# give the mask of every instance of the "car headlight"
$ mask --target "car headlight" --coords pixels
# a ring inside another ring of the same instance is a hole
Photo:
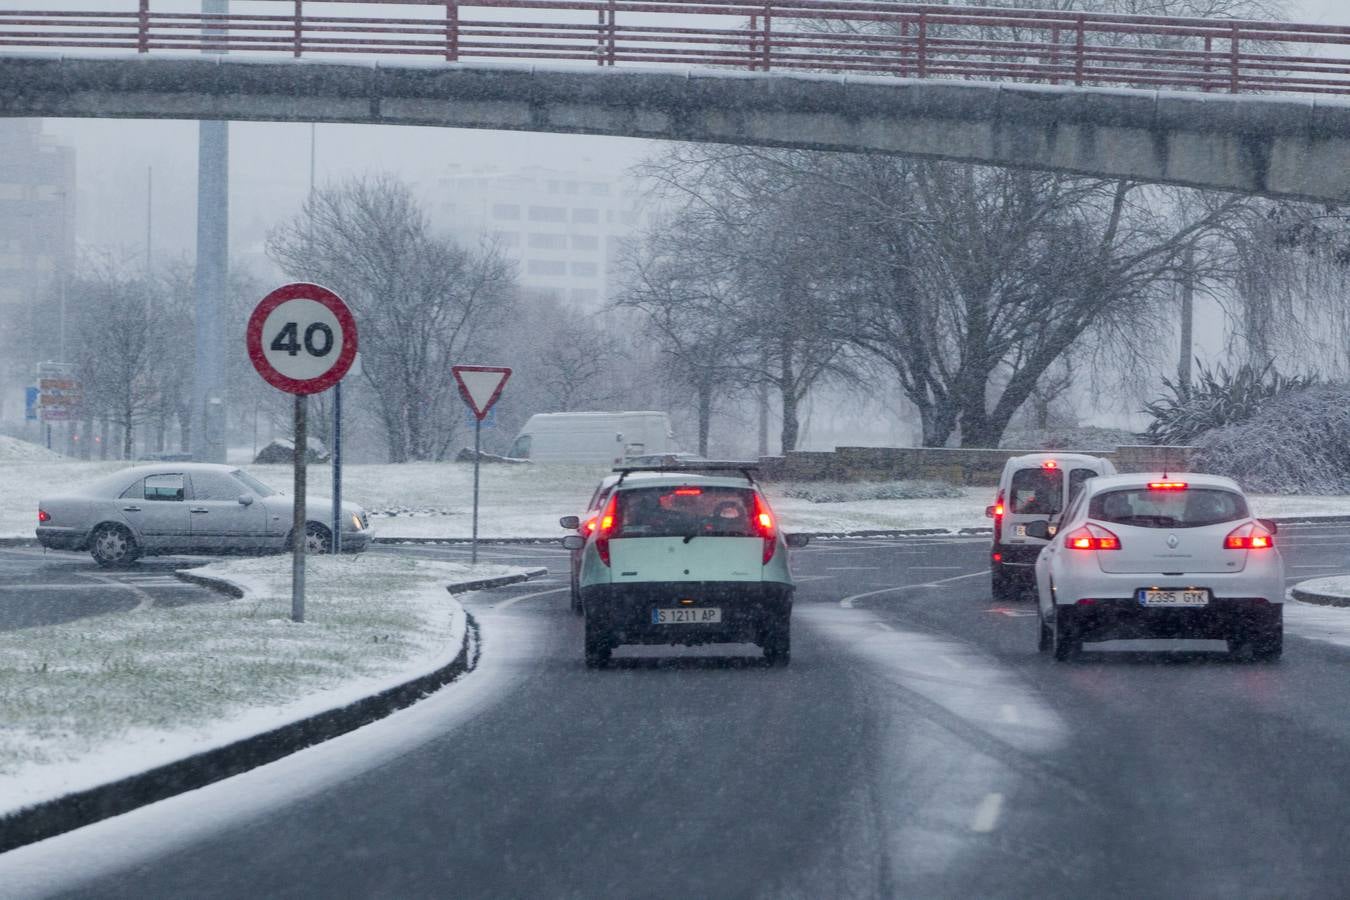
[[[357,514],[352,514],[351,519],[355,530],[360,531],[364,528],[363,527],[360,518]]]

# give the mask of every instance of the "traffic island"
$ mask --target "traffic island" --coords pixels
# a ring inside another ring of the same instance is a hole
[[[545,571],[389,557],[317,557],[308,562],[308,622],[290,622],[289,556],[216,563],[187,573],[192,579],[240,600],[141,610],[0,635],[0,705],[7,725],[0,741],[0,852],[50,837],[240,773],[365,725],[411,704],[474,668],[478,655],[477,627],[451,592],[524,580]]]
[[[1304,602],[1327,606],[1350,607],[1350,576],[1331,576],[1312,579],[1301,582],[1290,589],[1291,598]]]

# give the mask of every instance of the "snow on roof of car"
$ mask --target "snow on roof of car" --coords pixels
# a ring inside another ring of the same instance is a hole
[[[691,485],[698,485],[722,487],[756,487],[754,483],[742,475],[712,473],[692,471],[668,471],[652,472],[634,472],[626,476],[621,484],[616,487],[620,490],[641,487],[657,487]]]
[[[1040,466],[1045,460],[1053,460],[1060,464],[1061,469],[1064,463],[1069,463],[1089,465],[1098,465],[1105,461],[1103,457],[1080,453],[1063,453],[1046,451],[1030,453],[1012,457],[1008,459],[1006,465],[1013,466]]]

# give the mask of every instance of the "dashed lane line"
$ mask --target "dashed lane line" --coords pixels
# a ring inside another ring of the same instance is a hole
[[[990,793],[985,796],[976,811],[970,827],[971,831],[978,833],[988,833],[994,830],[999,820],[1004,802],[1004,795],[1000,793]]]
[[[894,586],[861,593],[840,599],[839,604],[842,608],[849,609],[854,608],[854,603],[858,600],[877,595],[910,589],[935,587],[965,579],[982,576],[987,576],[989,570],[983,569],[979,571],[928,582]]]

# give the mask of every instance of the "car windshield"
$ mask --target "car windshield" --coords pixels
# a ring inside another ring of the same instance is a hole
[[[235,469],[230,473],[236,480],[240,482],[248,489],[260,497],[267,497],[276,494],[277,492],[262,482],[242,470]]]
[[[1063,477],[1062,470],[1037,467],[1021,469],[1015,472],[1011,481],[1011,491],[1010,512],[1014,514],[1041,515],[1055,515],[1062,509]]]
[[[1187,528],[1208,526],[1247,518],[1249,514],[1245,498],[1229,490],[1202,488],[1180,490],[1134,489],[1108,491],[1091,498],[1088,517],[1101,522],[1151,528]]]
[[[745,488],[693,486],[628,489],[619,493],[616,514],[617,520],[613,536],[617,538],[702,535],[721,536],[755,536],[750,520],[755,510],[753,489]]]

